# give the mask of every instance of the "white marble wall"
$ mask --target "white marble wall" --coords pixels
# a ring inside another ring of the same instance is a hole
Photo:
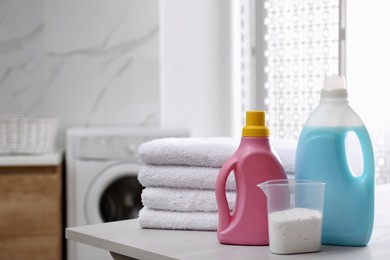
[[[21,115],[30,115],[32,109],[35,105],[39,96],[45,85],[44,74],[44,29],[43,2],[40,0],[33,1],[23,0],[1,0],[0,3],[0,115],[14,114]]]
[[[60,127],[59,144],[63,143],[65,129],[74,125],[125,125],[142,126],[159,125],[159,88],[158,47],[158,0],[82,0],[0,0],[0,115],[53,116],[60,118]]]

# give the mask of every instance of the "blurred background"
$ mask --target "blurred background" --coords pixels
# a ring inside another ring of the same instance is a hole
[[[384,92],[389,82],[386,69],[390,57],[389,42],[385,27],[389,20],[389,2],[377,0],[348,1],[344,0],[159,0],[0,0],[0,117],[57,118],[59,124],[55,134],[56,148],[38,157],[3,153],[0,157],[0,184],[4,192],[0,207],[9,207],[6,187],[12,187],[8,174],[16,168],[36,172],[36,167],[54,167],[60,178],[50,185],[43,183],[43,187],[58,185],[56,201],[61,205],[69,204],[56,213],[62,216],[61,225],[68,219],[68,225],[82,225],[90,222],[75,222],[81,213],[74,208],[89,195],[77,191],[93,190],[94,181],[107,170],[114,179],[106,180],[94,196],[95,201],[125,173],[135,180],[139,163],[136,152],[142,142],[155,138],[170,136],[214,137],[219,136],[240,137],[246,110],[265,109],[272,137],[288,141],[296,141],[308,116],[317,105],[325,76],[342,74],[346,76],[350,103],[367,125],[374,146],[376,165],[376,184],[390,183],[389,123],[386,113],[390,107]],[[114,166],[125,161],[130,167],[112,174]],[[0,138],[6,134],[7,126],[1,126]],[[11,181],[20,184],[26,177],[22,176]],[[3,231],[0,235],[0,240],[9,241]],[[37,184],[35,180],[24,184],[28,187]],[[84,171],[93,173],[86,181]],[[11,248],[10,244],[3,244],[2,250]],[[5,259],[13,259],[11,252]]]
[[[159,38],[158,1],[117,1],[91,0],[75,1],[13,0],[0,2],[0,105],[0,115],[47,116],[60,118],[60,147],[64,147],[64,132],[67,127],[75,125],[147,125],[156,126],[160,121],[159,58]]]
[[[375,95],[387,82],[384,63],[389,52],[386,44],[388,40],[384,31],[386,3],[375,1],[369,4],[365,1],[315,0],[297,1],[257,1],[251,0],[221,1],[197,1],[119,0],[115,1],[95,0],[71,1],[19,0],[2,0],[0,6],[0,115],[45,116],[58,117],[60,125],[58,139],[60,149],[64,149],[65,131],[72,126],[121,125],[140,126],[187,127],[193,136],[239,136],[245,111],[251,109],[264,109],[273,134],[279,138],[296,140],[308,115],[318,103],[320,90],[326,75],[344,74],[347,78],[351,104],[368,125],[376,148],[380,183],[389,182],[388,149],[388,127],[385,118],[386,95]]]

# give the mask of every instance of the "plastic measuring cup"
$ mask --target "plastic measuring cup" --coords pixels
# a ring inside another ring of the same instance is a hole
[[[325,188],[325,183],[312,181],[300,180],[275,180],[267,181],[257,185],[266,194],[267,200],[269,240],[269,247],[271,252],[277,254],[290,254],[314,252],[320,251],[321,247],[322,220]]]

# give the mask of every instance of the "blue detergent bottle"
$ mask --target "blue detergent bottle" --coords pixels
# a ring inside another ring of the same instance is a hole
[[[373,149],[369,134],[361,119],[349,105],[347,98],[348,94],[344,76],[326,78],[324,87],[321,91],[321,98],[320,103],[310,116],[304,126],[299,138],[296,155],[296,179],[300,179],[321,181],[326,183],[323,219],[322,244],[346,246],[365,246],[369,242],[373,228],[374,214],[374,203],[375,169]],[[355,137],[357,148],[351,151],[347,144],[350,135]],[[353,169],[359,161],[361,167],[359,172]],[[354,154],[361,155],[354,158]]]

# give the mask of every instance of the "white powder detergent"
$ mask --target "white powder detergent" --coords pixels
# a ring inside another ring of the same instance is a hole
[[[284,210],[271,213],[268,217],[269,225],[270,252],[278,254],[286,254],[303,253],[320,251],[321,245],[322,215],[321,211],[305,208],[294,208],[292,209]]]

